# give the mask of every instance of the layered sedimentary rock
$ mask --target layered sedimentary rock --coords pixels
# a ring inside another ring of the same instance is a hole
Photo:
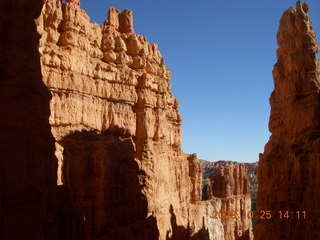
[[[277,36],[279,47],[277,53],[278,60],[274,67],[273,75],[274,79],[274,90],[270,96],[271,112],[269,127],[272,134],[265,148],[264,153],[260,155],[260,159],[258,167],[258,179],[259,183],[258,194],[258,211],[273,211],[272,219],[258,221],[255,233],[255,239],[259,240],[266,239],[276,240],[281,239],[318,239],[320,234],[319,226],[320,222],[320,200],[319,196],[320,178],[320,155],[319,151],[320,145],[320,89],[318,61],[317,57],[318,49],[316,38],[308,13],[308,5],[297,2],[296,9],[291,8],[283,14]],[[281,215],[278,211],[282,211],[282,220]],[[286,210],[288,214],[284,216]],[[306,211],[306,215],[301,212]]]
[[[109,8],[109,15],[102,26],[89,22],[89,18],[81,8],[79,1],[66,1],[65,5],[59,1],[47,0],[37,24],[42,37],[40,43],[43,79],[52,94],[50,123],[56,140],[56,155],[59,161],[58,174],[58,183],[65,191],[70,193],[79,214],[85,218],[84,227],[85,239],[135,239],[146,240],[161,239],[172,240],[187,239],[200,240],[249,239],[250,225],[241,223],[236,225],[220,218],[214,219],[210,217],[214,211],[242,207],[248,203],[246,193],[236,193],[233,197],[213,198],[206,202],[201,202],[201,167],[195,155],[184,154],[181,150],[181,117],[178,111],[179,103],[170,92],[170,72],[166,67],[156,44],[149,44],[146,38],[134,33],[132,12],[128,10],[121,12],[113,8]],[[81,230],[82,222],[74,221]],[[241,194],[243,202],[239,203],[238,199]],[[77,219],[75,211],[72,219]]]
[[[244,163],[245,167],[246,165],[246,170],[247,176],[249,180],[250,184],[251,205],[251,211],[256,212],[257,197],[258,185],[257,172],[258,162],[253,162],[255,163]],[[253,229],[255,228],[255,224],[256,220],[254,217],[252,220],[253,225]]]
[[[250,192],[251,197],[253,201],[255,201],[258,187],[258,183],[257,179],[256,174],[258,163],[259,162],[249,163],[242,163],[240,164],[236,162],[228,161],[223,161],[211,162],[203,160],[199,160],[201,165],[203,178],[203,186],[202,184],[203,191],[202,196],[205,200],[206,199],[210,196],[212,196],[211,187],[208,187],[211,185],[210,180],[210,178],[215,171],[221,167],[223,167],[227,166],[232,163],[241,165],[245,168],[246,174],[249,180]]]
[[[132,12],[127,10],[121,13],[114,8],[110,8],[108,17],[102,26],[89,22],[89,18],[79,5],[79,1],[66,1],[65,5],[59,1],[47,0],[37,24],[41,35],[40,46],[43,80],[52,94],[50,123],[56,142],[56,154],[59,160],[58,184],[70,189],[77,210],[85,219],[85,239],[176,239],[197,236],[199,230],[204,229],[202,218],[198,221],[194,219],[193,214],[198,215],[199,210],[196,203],[201,200],[201,171],[197,158],[181,153],[181,117],[178,111],[179,102],[170,93],[170,72],[166,67],[156,44],[149,44],[145,37],[134,33]]]
[[[25,0],[13,1],[0,0],[0,110],[1,114],[0,123],[0,150],[1,154],[0,167],[0,239],[15,240],[25,239],[44,240],[56,239],[55,212],[55,200],[57,162],[54,153],[54,139],[51,133],[48,119],[50,114],[49,104],[50,94],[41,79],[40,56],[38,50],[38,42],[39,38],[34,21],[40,14],[42,5],[42,0],[30,1]]]
[[[256,196],[258,187],[257,172],[258,162],[253,162],[255,163],[244,163],[244,164],[246,168],[246,173],[248,177],[250,184],[250,192],[252,199],[256,199]]]
[[[224,239],[252,239],[252,225],[251,218],[248,218],[248,212],[251,211],[251,205],[250,182],[248,176],[248,170],[245,164],[228,161],[209,162],[207,161],[201,160],[201,168],[202,166],[204,180],[203,185],[203,197],[206,203],[214,205],[219,201],[219,208],[214,209],[220,212],[226,212],[230,213],[234,212],[238,217],[234,218],[229,216],[220,216],[222,222],[224,237]]]
[[[224,229],[224,233],[225,239],[235,240],[240,239],[252,239],[252,225],[250,217],[249,219],[247,214],[251,209],[251,198],[249,188],[250,183],[246,174],[246,169],[244,165],[236,163],[230,162],[225,165],[217,168],[210,178],[211,182],[212,192],[213,197],[217,198],[221,200],[221,211],[226,211],[231,214],[232,212],[238,216],[234,218],[226,216],[221,218]]]

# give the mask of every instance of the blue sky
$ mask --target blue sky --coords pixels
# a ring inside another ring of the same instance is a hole
[[[185,0],[164,0],[160,1],[144,0],[123,0],[119,1],[87,0],[81,0],[81,7],[86,10],[92,21],[100,24],[107,18],[108,6],[114,6],[121,10],[129,9],[133,11],[135,32],[147,37],[149,43],[157,43],[167,66],[172,72],[172,91],[175,97],[180,100],[180,112],[183,117],[182,127],[183,131],[183,150],[187,153],[197,153],[199,158],[211,161],[224,160],[230,160],[242,162],[253,162],[258,160],[258,154],[262,152],[269,137],[268,124],[270,108],[269,103],[269,96],[273,88],[272,70],[276,60],[276,34],[283,11],[294,5],[296,1],[282,0],[270,0],[266,1],[256,0],[199,0],[195,1]],[[320,34],[320,0],[309,0],[309,4],[311,17],[315,31]]]

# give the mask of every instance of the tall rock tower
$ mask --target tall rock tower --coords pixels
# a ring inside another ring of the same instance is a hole
[[[171,74],[155,44],[149,44],[146,38],[134,33],[132,12],[128,10],[121,12],[113,7],[109,8],[109,15],[102,26],[90,22],[88,15],[80,7],[80,1],[68,0],[64,4],[59,0],[47,0],[44,5],[41,16],[37,21],[38,30],[41,35],[40,46],[43,80],[52,94],[50,123],[56,142],[56,154],[59,161],[58,184],[68,188],[74,200],[75,207],[85,219],[85,240],[106,239],[165,239],[177,234],[185,237],[202,229],[202,218],[195,222],[192,211],[201,197],[201,170],[197,159],[184,154],[181,149],[181,116],[178,111],[179,104],[170,91],[171,86],[170,82]]]
[[[270,96],[271,112],[269,123],[269,129],[272,134],[259,161],[258,172],[259,187],[258,192],[258,211],[271,211],[273,216],[269,219],[259,220],[256,225],[255,240],[263,240],[268,239],[272,240],[285,239],[295,240],[308,239],[318,239],[320,235],[320,190],[320,86],[317,54],[318,50],[316,39],[308,13],[308,5],[298,2],[295,9],[291,8],[283,14],[277,36],[279,47],[277,53],[278,60],[274,67],[273,75],[274,79],[274,90]]]

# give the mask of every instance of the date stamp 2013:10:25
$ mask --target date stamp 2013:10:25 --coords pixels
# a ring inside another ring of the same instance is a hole
[[[274,211],[268,210],[255,211],[235,210],[232,211],[214,210],[211,215],[210,217],[214,219],[238,219],[240,218],[251,219],[268,220],[276,218],[286,220],[292,219],[303,220],[307,219],[307,212],[304,210],[293,211],[285,210]]]

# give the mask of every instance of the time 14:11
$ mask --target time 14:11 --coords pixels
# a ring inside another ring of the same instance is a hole
[[[278,211],[279,217],[280,219],[284,218],[286,219],[293,218],[297,217],[297,219],[306,219],[306,211],[298,211],[294,212],[286,211]]]

